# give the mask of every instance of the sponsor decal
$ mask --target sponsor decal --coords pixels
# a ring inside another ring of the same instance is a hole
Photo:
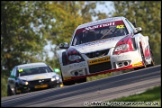
[[[120,29],[124,28],[124,25],[117,25],[116,28]]]
[[[88,61],[89,65],[92,65],[101,63],[105,62],[110,61],[110,57],[109,56],[107,57],[100,58],[96,59],[93,59]]]
[[[35,87],[36,89],[41,88],[47,88],[49,86],[47,84],[44,84],[40,85],[36,85]]]
[[[99,28],[110,26],[116,25],[115,24],[115,22],[108,22],[110,23],[106,23],[93,26],[87,27],[84,29],[89,30],[90,30],[94,29]]]
[[[23,69],[19,69],[18,72],[23,72]]]
[[[43,76],[38,76],[34,77],[34,79],[41,79],[46,77]]]
[[[124,22],[121,20],[117,21],[115,21],[102,23],[96,25],[90,26],[86,26],[88,27],[82,28],[77,30],[76,33],[77,34],[84,31],[88,30],[92,30],[105,27],[111,26],[124,25]],[[120,28],[122,27],[124,26],[120,26]],[[92,22],[92,24],[93,24],[93,23]],[[95,24],[95,23],[94,22],[94,24]]]
[[[143,63],[142,62],[138,62],[131,65],[134,67],[139,66],[143,66]]]

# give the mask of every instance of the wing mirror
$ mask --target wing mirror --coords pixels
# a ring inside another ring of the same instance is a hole
[[[59,46],[60,49],[68,49],[69,48],[69,44],[65,42],[66,43],[60,43]]]

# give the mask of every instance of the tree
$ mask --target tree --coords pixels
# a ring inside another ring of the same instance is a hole
[[[98,15],[103,17],[104,16],[101,12],[99,13],[95,12],[94,10],[96,7],[96,3],[101,3],[99,2],[70,1],[21,1],[23,2],[17,1],[2,1],[1,4],[1,60],[1,71],[5,70],[9,71],[10,70],[16,65],[25,63],[41,61],[45,61],[48,62],[49,60],[45,51],[44,52],[44,47],[47,43],[49,41],[53,41],[51,42],[57,46],[54,50],[55,55],[58,48],[57,44],[64,42],[69,42],[76,27],[81,24],[87,22],[92,21],[92,16],[94,16]]]
[[[43,31],[45,27],[40,27],[41,24],[42,26],[45,22],[47,25],[48,17],[45,16],[46,12],[44,5],[44,2],[25,1],[19,2],[21,1],[2,1],[1,4],[1,71],[5,70],[9,71],[10,70],[16,65],[31,62],[42,61],[43,53],[43,48],[46,43],[45,38],[47,37],[43,36]]]
[[[106,14],[101,12],[97,12],[95,11],[96,5],[97,3],[101,3],[103,2],[95,2],[73,1],[55,1],[53,2],[48,2],[47,5],[48,10],[51,16],[52,20],[50,24],[51,24],[51,28],[49,29],[50,31],[48,35],[48,40],[51,41],[52,39],[52,43],[56,45],[57,46],[53,49],[50,49],[54,52],[54,56],[53,59],[57,61],[58,60],[56,56],[56,52],[59,50],[58,46],[60,43],[67,42],[69,43],[72,37],[73,33],[77,26],[78,26],[81,24],[86,23],[92,21],[92,17],[95,16],[99,16],[97,17],[102,18],[106,17]],[[54,63],[58,65],[55,67],[59,67],[59,63]],[[49,60],[51,59],[49,59],[47,60],[51,63]]]
[[[114,4],[115,12],[113,16],[124,16],[131,21],[132,21],[136,20],[137,26],[139,26],[143,28],[143,34],[147,36],[149,36],[150,40],[150,44],[152,48],[156,63],[159,64],[161,63],[161,1],[114,1]]]
[[[57,45],[63,42],[69,42],[76,27],[81,24],[87,22],[92,21],[92,16],[97,16],[100,18],[106,17],[105,13],[99,12],[95,12],[96,4],[101,2],[88,1],[90,2],[80,1],[1,1],[1,66],[2,78],[3,84],[1,87],[3,93],[6,93],[6,88],[3,87],[6,86],[7,76],[9,75],[12,68],[17,65],[20,64],[35,62],[41,61],[46,63],[52,67],[52,68],[56,67],[57,69],[59,66],[58,59],[59,58],[55,57],[51,60],[48,55],[44,48],[48,41],[50,41],[57,46],[53,49],[52,49],[56,56],[56,51],[59,49]],[[7,94],[2,94],[5,95]]]

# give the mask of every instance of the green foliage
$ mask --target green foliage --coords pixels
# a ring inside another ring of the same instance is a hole
[[[59,50],[58,45],[64,42],[70,42],[72,36],[74,31],[78,25],[88,22],[92,21],[92,16],[98,19],[102,19],[108,17],[107,13],[101,12],[96,12],[95,10],[97,4],[105,4],[105,1],[20,1],[2,1],[1,4],[1,71],[3,76],[9,76],[11,69],[16,65],[25,63],[38,62],[45,62],[53,68],[61,68],[57,56],[57,51]],[[113,16],[124,16],[133,21],[136,19],[138,25],[143,28],[143,34],[150,36],[150,42],[155,58],[157,64],[161,63],[161,57],[160,53],[161,47],[161,12],[160,14],[161,7],[160,2],[156,2],[152,1],[151,2],[143,1],[114,1],[114,6],[116,10]],[[50,41],[57,46],[50,49],[54,53],[54,57],[52,59],[48,57],[48,55],[44,48],[48,41]],[[107,76],[108,75],[100,75],[99,78]],[[4,84],[6,80],[4,79],[0,81]],[[96,78],[89,78],[90,81]]]
[[[67,42],[69,43],[73,33],[77,26],[83,23],[85,23],[91,21],[92,21],[92,17],[93,13],[95,16],[95,12],[94,10],[96,7],[96,2],[92,2],[76,1],[57,1],[53,2],[50,2],[48,5],[48,9],[53,16],[52,15],[52,19],[55,20],[51,22],[52,29],[51,27],[50,34],[48,35],[53,35],[47,39],[54,41],[52,42],[57,45],[63,42]]]
[[[56,45],[63,42],[69,42],[76,27],[81,24],[87,22],[92,21],[92,16],[102,16],[99,18],[105,17],[107,16],[103,13],[99,12],[95,12],[96,4],[99,3],[103,3],[101,2],[96,2],[92,1],[88,2],[82,1],[52,1],[48,2],[44,1],[22,1],[24,2],[16,1],[2,1],[1,6],[1,32],[2,30],[1,39],[1,49],[2,55],[1,53],[2,62],[1,71],[6,70],[11,70],[15,65],[20,64],[34,62],[50,60],[47,55],[45,51],[44,53],[43,47],[47,44],[47,41],[52,40],[52,43]],[[56,56],[56,52],[58,48],[54,50],[55,55],[53,56]]]
[[[96,1],[92,1],[88,2],[82,1],[2,1],[1,4],[1,74],[6,77],[1,78],[1,83],[2,83],[1,87],[3,96],[4,96],[6,92],[5,87],[7,78],[9,75],[12,68],[17,65],[26,63],[39,62],[45,62],[53,68],[59,68],[59,64],[58,59],[56,56],[58,48],[58,44],[64,42],[69,42],[76,27],[81,24],[87,22],[92,21],[92,16],[101,16],[100,18],[107,16],[103,13],[95,12],[96,4],[102,2]],[[57,46],[50,50],[54,52],[54,56],[51,60],[48,55],[44,48],[48,41],[50,41]]]
[[[36,62],[41,61],[41,58],[39,56],[43,55],[40,53],[43,52],[43,48],[46,43],[45,38],[45,36],[41,36],[43,32],[40,31],[42,28],[39,28],[40,24],[45,24],[39,20],[40,16],[43,16],[44,10],[43,12],[44,7],[41,7],[43,2],[32,2],[34,1],[29,2],[29,1],[24,2],[16,1],[2,1],[1,4],[1,52],[1,71],[5,69],[9,71],[10,70],[16,65],[25,63]],[[32,24],[35,28],[35,29],[31,28]],[[41,8],[42,11],[37,11]],[[36,29],[40,29],[40,30],[38,30]]]
[[[1,97],[3,97],[7,96],[7,78],[4,74],[3,77],[1,75]]]
[[[160,106],[161,106],[161,86],[156,86],[156,87],[149,89],[144,92],[140,94],[137,94],[126,97],[123,97],[116,99],[111,100],[110,102],[151,102],[151,105],[149,105],[155,107],[155,105]],[[145,105],[148,107],[148,106],[146,103]]]
[[[123,97],[118,99],[114,99],[114,101],[152,101],[160,99],[161,97],[160,92],[161,94],[161,86],[157,86],[157,87],[152,88],[145,91],[144,93],[132,95],[128,97]]]
[[[51,42],[57,46],[53,49],[51,49],[54,54],[54,55],[53,59],[57,59],[54,61],[57,63],[50,64],[55,67],[60,67],[58,59],[55,58],[59,49],[58,46],[60,43],[67,42],[69,43],[72,37],[73,33],[77,26],[78,26],[81,24],[92,21],[92,16],[97,16],[100,18],[106,17],[105,13],[99,12],[95,12],[94,9],[96,8],[96,4],[102,2],[94,2],[76,1],[56,1],[52,2],[48,2],[47,5],[47,9],[49,12],[51,16],[52,21],[50,22],[51,27],[46,35],[48,35],[47,41],[53,41]],[[51,62],[51,60],[49,58],[48,60],[46,59],[47,62]]]
[[[127,18],[128,19],[133,22],[135,19],[138,27],[139,26],[143,28],[143,30],[142,34],[146,36],[149,36],[151,48],[152,48],[153,56],[154,54],[156,64],[161,64],[161,1],[114,1],[114,4],[115,12],[113,16],[123,16]]]

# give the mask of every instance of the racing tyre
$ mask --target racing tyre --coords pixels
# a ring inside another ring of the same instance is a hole
[[[55,84],[57,85],[52,85],[48,87],[50,88],[55,88],[60,87],[60,84]]]
[[[72,81],[63,81],[64,77],[63,79],[62,71],[61,73],[61,77],[63,82],[63,85],[71,85],[75,84],[75,81],[71,80]],[[61,69],[60,68],[60,70],[61,70]]]
[[[82,78],[75,81],[78,83],[81,83],[86,82],[86,78]]]
[[[7,96],[9,96],[13,95],[13,93],[9,85],[7,87]]]
[[[141,50],[141,54],[142,60],[144,64],[145,65],[141,68],[146,68],[146,63],[144,55],[142,49]]]
[[[72,81],[68,81],[64,82],[63,80],[63,85],[71,85],[75,84],[75,81],[71,80]]]
[[[141,68],[146,68],[146,63],[145,58],[141,47],[140,49],[142,60],[142,62],[145,64],[143,65],[145,66],[141,67],[134,68],[134,70],[143,69]]]
[[[14,95],[18,94],[16,92],[16,88],[15,86],[13,93]]]
[[[152,50],[150,48],[151,58],[151,64],[147,65],[150,67],[150,66],[154,66],[155,64],[154,58],[153,55]]]
[[[13,93],[13,95],[19,94],[15,91],[17,91],[17,86],[15,84],[14,91],[12,91]]]

